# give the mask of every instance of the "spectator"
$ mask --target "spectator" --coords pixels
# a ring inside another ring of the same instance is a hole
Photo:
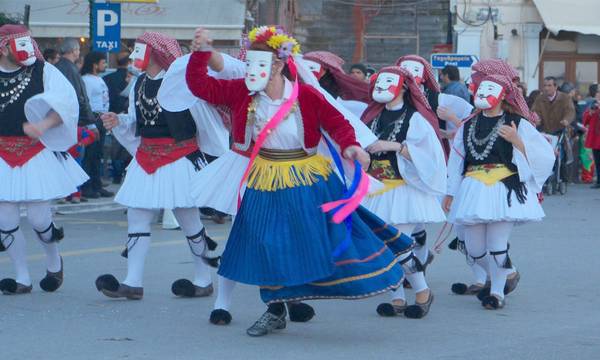
[[[586,103],[586,109],[590,107],[596,101],[595,97],[598,92],[598,85],[596,82],[595,84],[591,84],[588,89],[588,96],[584,100]]]
[[[463,99],[468,102],[470,102],[470,95],[468,90],[464,83],[460,82],[460,75],[459,70],[456,66],[448,65],[441,70],[441,78],[443,85],[442,92],[446,94],[457,96]]]
[[[577,183],[579,182],[580,157],[576,155],[580,154],[580,136],[583,135],[582,117],[585,109],[585,102],[581,107],[579,104],[579,95],[578,90],[575,85],[569,82],[564,82],[560,87],[560,91],[566,94],[571,98],[575,112],[575,120],[569,129],[572,159],[574,160],[572,164],[568,164],[567,169],[569,181]]]
[[[86,93],[88,97],[92,111],[96,113],[104,113],[109,111],[109,93],[107,85],[103,79],[98,75],[106,70],[106,63],[105,54],[98,52],[90,52],[85,57],[83,65],[81,70],[82,78],[85,84],[86,89]]]
[[[78,40],[74,38],[65,38],[59,48],[61,56],[60,60],[55,65],[74,87],[78,98],[79,106],[79,126],[87,126],[92,129],[96,129],[95,122],[95,118],[92,112],[86,92],[84,84],[78,69],[75,63],[79,58],[80,54],[80,48]]]
[[[51,48],[45,49],[43,53],[44,60],[53,65],[55,65],[59,60],[59,55],[57,51],[57,50]]]
[[[571,98],[566,94],[558,91],[556,80],[554,77],[546,77],[544,80],[543,93],[534,102],[532,110],[536,112],[540,117],[541,122],[540,127],[542,131],[551,134],[557,135],[571,124],[575,119],[575,110]]]
[[[350,75],[351,75],[356,78],[363,81],[367,81],[368,77],[367,76],[367,68],[364,64],[358,63],[357,64],[353,64],[350,68]]]
[[[575,109],[572,101],[569,95],[559,91],[555,77],[546,77],[544,80],[543,91],[534,102],[532,110],[538,114],[540,118],[540,123],[538,127],[542,132],[558,136],[569,127],[571,123],[575,120]],[[572,158],[572,149],[570,148],[568,139],[562,143],[561,151],[559,155],[563,161],[561,161],[561,167],[559,171],[562,181],[568,182],[567,169],[567,161]]]
[[[587,130],[586,135],[585,147],[593,150],[592,151],[596,170],[596,177],[597,175],[596,183],[591,187],[596,189],[600,188],[600,167],[597,165],[600,164],[600,93],[596,92],[595,100],[592,104],[589,109],[586,110],[583,116],[583,123]]]
[[[539,96],[541,93],[541,91],[536,89],[536,90],[531,91],[531,92],[527,98],[526,96],[526,101],[528,106],[530,109],[531,110],[535,101]]]
[[[117,57],[117,68],[114,72],[103,77],[104,81],[108,87],[109,99],[109,111],[119,114],[127,111],[127,97],[120,95],[128,85],[131,78],[128,68],[130,61],[128,52],[120,52]],[[111,158],[113,183],[117,184],[121,183],[126,165],[131,159],[130,155],[118,141],[112,141],[111,146]]]
[[[85,56],[83,65],[81,70],[82,78],[90,105],[96,119],[98,119],[101,114],[109,111],[109,98],[108,89],[106,84],[99,74],[105,71],[106,65],[105,55],[98,52],[90,52]],[[103,149],[105,140],[106,132],[103,126],[98,126],[99,130],[99,137],[97,141],[89,145],[85,150],[83,158],[83,167],[91,179],[82,186],[82,193],[84,197],[94,198],[101,197],[110,197],[115,194],[102,188],[102,180],[101,182],[102,169]]]
[[[368,82],[371,77],[371,76],[375,74],[378,71],[375,68],[369,65],[366,66],[367,70],[366,73]]]

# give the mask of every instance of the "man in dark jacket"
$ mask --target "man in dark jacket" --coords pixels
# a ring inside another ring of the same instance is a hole
[[[114,72],[103,77],[104,80],[107,85],[109,93],[109,111],[117,114],[127,112],[128,98],[121,94],[128,85],[131,75],[129,74],[128,67],[130,61],[128,52],[120,52],[117,58],[117,68]],[[124,171],[127,164],[130,160],[131,156],[119,142],[113,139],[111,146],[111,155],[113,183],[117,184],[121,183]]]
[[[95,119],[88,100],[84,84],[78,69],[74,62],[79,59],[80,51],[79,41],[74,38],[65,38],[59,49],[61,56],[60,60],[55,65],[73,86],[78,97],[79,109],[79,126],[87,126],[95,130]]]
[[[96,123],[97,119],[92,110],[87,96],[86,89],[78,68],[74,63],[79,59],[80,53],[79,41],[74,38],[65,38],[59,48],[61,58],[55,65],[69,81],[73,86],[77,95],[79,106],[79,126],[85,126],[93,130],[97,138],[101,137]],[[100,177],[102,149],[100,144],[96,143],[87,147],[84,156],[84,169],[90,176],[90,180],[83,184],[82,189],[82,198],[89,198],[110,197],[114,194],[102,188]]]

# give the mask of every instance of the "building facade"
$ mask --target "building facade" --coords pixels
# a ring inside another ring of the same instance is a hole
[[[576,7],[573,1],[563,0],[496,0],[492,2],[485,0],[451,0],[450,8],[455,17],[454,28],[456,36],[455,47],[457,53],[477,55],[480,59],[491,58],[505,59],[520,72],[522,81],[526,84],[529,91],[540,88],[543,78],[547,76],[555,76],[560,82],[567,81],[574,83],[584,95],[589,85],[599,81],[600,67],[600,28],[596,27],[594,19],[586,16],[586,12],[593,14],[600,14],[600,0],[578,0]]]

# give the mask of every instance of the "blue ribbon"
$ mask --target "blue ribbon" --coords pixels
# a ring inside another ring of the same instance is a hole
[[[331,154],[335,164],[341,176],[344,188],[343,199],[348,199],[356,192],[361,178],[361,166],[358,161],[354,160],[355,169],[352,184],[351,182],[350,188],[348,188],[341,157],[335,147],[327,137],[323,135],[323,137]],[[336,247],[332,253],[333,258],[339,257],[344,252],[348,249],[352,241],[352,217],[350,214],[344,221],[346,229],[346,238]],[[339,206],[332,211],[333,215],[343,206]]]

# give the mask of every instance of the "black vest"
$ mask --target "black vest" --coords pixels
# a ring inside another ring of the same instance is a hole
[[[406,138],[410,123],[410,119],[417,110],[405,99],[404,106],[398,110],[392,111],[385,109],[379,114],[376,128],[370,128],[380,140],[388,141],[391,133],[393,131],[397,121],[405,114],[404,121],[399,131],[391,141],[402,143]],[[391,151],[371,155],[371,160],[389,161],[397,179],[402,179],[398,166],[396,152]]]
[[[508,191],[508,196],[507,200],[510,207],[511,203],[511,194],[513,190],[521,204],[526,200],[527,190],[524,183],[520,183],[517,166],[512,163],[513,153],[513,145],[499,136],[493,146],[488,156],[482,160],[475,159],[469,150],[468,139],[470,130],[474,123],[472,118],[465,123],[463,131],[463,140],[465,151],[464,165],[463,174],[466,173],[468,166],[492,164],[502,164],[516,174],[502,180]],[[476,119],[478,119],[474,134],[477,139],[485,138],[492,130],[501,116],[490,118],[484,117],[481,112]],[[505,113],[504,125],[510,126],[513,121],[517,128],[520,126],[521,115]],[[481,154],[484,151],[485,145],[480,146],[473,144],[476,151]]]
[[[134,98],[137,123],[136,130],[136,136],[148,138],[174,138],[177,142],[190,139],[196,136],[197,129],[193,118],[189,110],[177,112],[171,112],[161,109],[157,116],[153,117],[144,118],[139,107],[143,107],[148,111],[152,111],[154,106],[146,102],[140,95],[141,88],[143,81],[146,77],[146,74],[142,74],[137,80],[134,88],[135,94]],[[148,78],[146,80],[144,96],[148,99],[155,99],[163,79],[152,80]],[[154,125],[149,123],[154,120]]]
[[[24,110],[25,102],[31,97],[44,91],[43,75],[44,61],[37,60],[34,64],[27,67],[23,67],[17,71],[11,73],[7,73],[0,71],[0,93],[7,93],[14,89],[19,84],[18,79],[19,74],[25,75],[31,73],[30,81],[17,100],[9,104],[10,96],[0,96],[0,103],[7,103],[7,106],[2,110],[0,106],[0,136],[25,136],[23,129],[23,125],[26,121]],[[16,79],[12,84],[9,79]],[[20,83],[24,85],[23,79]]]

